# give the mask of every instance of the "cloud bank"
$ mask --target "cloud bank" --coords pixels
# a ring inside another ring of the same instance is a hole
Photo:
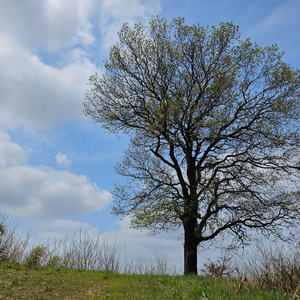
[[[43,48],[49,51],[54,51],[80,44],[87,46],[93,43],[95,39],[93,32],[93,27],[90,21],[90,17],[93,11],[94,4],[94,0],[39,0],[41,1],[29,0],[25,1],[21,0],[11,1],[1,0],[0,3],[2,8],[0,11],[0,26],[5,32],[11,36],[15,36],[23,45],[30,49]]]
[[[40,130],[57,126],[62,123],[83,118],[82,111],[82,104],[87,81],[89,76],[94,73],[97,69],[88,59],[78,56],[64,67],[60,69],[44,64],[37,55],[26,52],[22,49],[22,45],[0,33],[0,39],[2,42],[2,52],[0,51],[0,68],[7,71],[0,73],[0,104],[1,108],[0,115],[0,126],[5,129],[13,129],[23,126],[32,131]]]
[[[0,146],[1,165],[0,168],[0,210],[16,216],[31,218],[69,218],[84,214],[101,211],[106,206],[110,204],[112,200],[112,196],[110,192],[101,189],[95,184],[91,183],[89,179],[83,175],[77,175],[68,171],[64,171],[56,170],[50,167],[40,166],[31,166],[27,164],[27,153],[17,144],[12,142],[6,133],[1,133]],[[62,155],[58,157],[63,164],[69,161]]]
[[[160,10],[160,0],[147,1],[143,0],[44,0],[12,1],[0,0],[1,9],[0,14],[0,67],[3,71],[0,75],[0,200],[0,209],[19,216],[32,217],[44,216],[49,218],[68,217],[99,211],[112,201],[112,195],[93,184],[86,176],[73,174],[69,171],[59,170],[46,166],[32,166],[28,164],[28,153],[16,143],[12,142],[7,132],[22,128],[35,134],[47,129],[55,129],[65,123],[83,120],[82,105],[88,77],[100,69],[90,59],[88,54],[96,39],[96,34],[101,33],[100,37],[106,46],[113,42],[123,22],[143,21]],[[71,164],[70,158],[59,152],[55,157],[57,165],[62,168],[68,168]]]
[[[24,126],[27,130],[35,131],[56,127],[63,123],[74,121],[83,120],[82,107],[86,85],[89,76],[100,70],[90,59],[88,51],[94,43],[99,32],[103,48],[111,46],[117,39],[116,33],[124,22],[146,21],[151,15],[156,13],[161,9],[159,0],[146,1],[142,0],[68,0],[12,1],[0,0],[1,9],[0,14],[0,68],[5,71],[0,73],[0,128],[12,130]]]

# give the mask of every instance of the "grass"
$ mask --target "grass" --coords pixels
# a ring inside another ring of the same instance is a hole
[[[280,291],[264,291],[254,284],[248,285],[244,285],[238,294],[235,293],[239,284],[236,280],[222,279],[200,276],[195,277],[173,276],[147,275],[130,275],[101,271],[94,271],[44,267],[32,268],[17,264],[9,263],[0,263],[0,299],[88,299],[92,300],[101,299],[146,299],[160,299],[186,299],[190,300],[197,299],[205,299],[224,300],[228,299],[267,300],[292,299],[292,295],[286,295]]]
[[[231,258],[222,257],[216,261],[208,260],[199,271],[204,275],[187,277],[176,275],[181,274],[164,253],[156,255],[155,259],[139,257],[133,260],[127,260],[127,254],[125,250],[125,260],[121,260],[121,253],[115,244],[108,244],[108,238],[100,239],[100,234],[96,237],[91,237],[81,230],[70,238],[66,237],[61,240],[55,240],[46,244],[34,245],[28,248],[30,235],[20,236],[17,231],[18,224],[8,216],[0,213],[0,299],[93,299],[158,299],[225,300],[229,299],[268,300],[300,299],[300,251],[298,245],[284,251],[269,249],[263,245],[250,253],[246,260],[232,266]]]

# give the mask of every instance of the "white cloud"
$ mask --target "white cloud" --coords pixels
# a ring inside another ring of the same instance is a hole
[[[44,221],[38,222],[38,229],[40,230],[39,237],[45,240],[49,238],[59,239],[63,239],[66,237],[72,238],[76,234],[80,232],[87,232],[90,238],[96,238],[100,234],[98,229],[94,227],[87,223],[80,222],[71,220],[59,219],[54,219],[46,222]]]
[[[31,131],[36,131],[46,128],[54,127],[64,122],[72,121],[83,118],[82,107],[86,85],[89,76],[97,71],[97,67],[86,58],[86,52],[81,48],[91,45],[95,40],[90,19],[95,7],[95,0],[44,0],[12,1],[0,0],[0,41],[0,69],[4,71],[0,75],[0,129],[15,129],[22,126]],[[40,59],[39,53],[46,53],[53,50],[49,66]],[[55,67],[50,64],[60,64],[60,68]]]
[[[27,157],[25,152],[20,146],[15,143],[11,142],[8,135],[2,133],[0,141],[0,153],[2,162],[0,165],[0,210],[16,216],[49,218],[70,217],[99,211],[111,203],[112,199],[111,193],[101,189],[90,181],[86,176],[74,174],[68,171],[59,171],[52,168],[43,166],[35,167],[26,164]]]
[[[20,126],[24,126],[31,130],[38,130],[48,127],[52,127],[67,121],[77,120],[83,118],[82,111],[82,104],[87,81],[89,76],[94,73],[97,69],[89,60],[81,56],[81,51],[74,51],[73,60],[61,69],[58,69],[44,64],[37,55],[28,53],[23,50],[21,45],[12,39],[0,33],[0,38],[2,42],[0,46],[0,68],[5,71],[0,73],[0,103],[1,107],[0,116],[0,127],[13,129]]]
[[[0,28],[5,28],[4,32],[17,38],[23,44],[32,49],[38,48],[42,47],[48,51],[54,51],[80,44],[86,47],[90,45],[96,40],[93,31],[92,17],[98,17],[100,20],[100,25],[101,31],[105,38],[105,46],[110,46],[115,41],[116,33],[124,22],[146,21],[151,15],[156,14],[161,11],[160,0],[53,0],[26,0],[28,1],[16,0],[12,1],[0,0],[1,9],[0,12]]]
[[[65,171],[57,171],[50,168],[36,168],[29,166],[13,166],[0,170],[0,197],[2,200],[0,205],[1,209],[18,216],[31,217],[72,217],[83,214],[99,211],[109,204],[112,200],[112,196],[110,192],[99,189],[96,185],[92,184],[86,176],[81,176]]]
[[[94,0],[41,0],[37,1],[33,0],[16,0],[12,1],[0,0],[0,26],[5,32],[18,38],[24,44],[29,47],[43,47],[48,50],[53,51],[72,46],[77,43],[87,46],[94,42],[95,39],[93,35],[92,28],[89,18],[93,12],[94,4]]]
[[[59,166],[60,165],[64,167],[69,167],[71,165],[71,161],[66,154],[59,153],[55,155],[56,162]]]
[[[11,142],[10,136],[6,133],[0,131],[0,168],[8,165],[9,166],[13,166],[25,163],[27,160],[27,154],[18,144]]]
[[[67,0],[13,1],[0,0],[1,9],[0,14],[0,69],[5,71],[0,73],[0,128],[13,130],[22,126],[31,131],[37,131],[47,128],[51,128],[70,121],[85,119],[82,113],[82,105],[88,77],[99,70],[87,57],[86,47],[94,42],[92,19],[99,12],[101,32],[104,36],[104,45],[109,46],[115,42],[117,32],[125,21],[134,22],[147,20],[151,14],[156,13],[160,10],[160,0],[147,1],[143,0]],[[45,59],[51,50],[50,59]],[[59,68],[53,65],[59,65]]]
[[[161,11],[160,0],[149,0],[151,1],[143,0],[103,0],[101,3],[101,9],[100,28],[104,38],[103,48],[108,48],[113,44],[117,42],[117,32],[120,30],[123,23],[128,22],[131,24],[138,22],[147,22],[149,18],[153,15],[157,14]]]

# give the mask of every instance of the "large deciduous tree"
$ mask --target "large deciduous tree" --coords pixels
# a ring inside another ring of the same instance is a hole
[[[117,133],[122,132],[130,135],[130,143],[122,161],[116,165],[117,172],[129,178],[128,184],[117,186],[114,192],[115,200],[114,213],[130,217],[134,228],[150,229],[156,232],[184,227],[184,274],[197,274],[197,250],[199,245],[227,232],[233,234],[233,242],[247,243],[252,231],[281,238],[285,238],[286,228],[297,226],[300,212],[297,180],[299,180],[299,100],[300,72],[282,61],[282,53],[278,52],[277,46],[261,47],[248,39],[242,40],[238,28],[231,23],[222,23],[217,27],[203,27],[198,24],[191,26],[185,25],[184,19],[178,18],[169,23],[164,19],[152,17],[147,27],[137,24],[132,28],[125,23],[119,33],[119,42],[111,48],[109,60],[105,63],[105,73],[92,75],[84,106],[86,114],[110,132]]]

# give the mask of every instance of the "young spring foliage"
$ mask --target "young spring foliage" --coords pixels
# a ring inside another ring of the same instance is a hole
[[[172,230],[184,226],[184,258],[185,274],[197,274],[197,246],[228,232],[233,235],[233,243],[245,244],[251,237],[251,231],[284,239],[285,228],[296,226],[300,216],[298,179],[299,175],[299,100],[300,72],[282,61],[282,55],[276,45],[263,48],[247,39],[242,40],[237,26],[230,23],[220,23],[219,27],[204,27],[197,24],[191,26],[185,25],[184,19],[178,18],[169,23],[164,19],[152,17],[147,27],[137,24],[132,28],[126,23],[119,33],[119,42],[111,48],[109,60],[105,63],[105,73],[90,76],[91,89],[87,92],[84,106],[86,115],[112,133],[124,132],[130,136],[131,141],[122,161],[116,165],[117,172],[128,178],[128,185],[118,185],[114,191],[115,201],[113,213],[130,217],[132,226],[153,231]]]

